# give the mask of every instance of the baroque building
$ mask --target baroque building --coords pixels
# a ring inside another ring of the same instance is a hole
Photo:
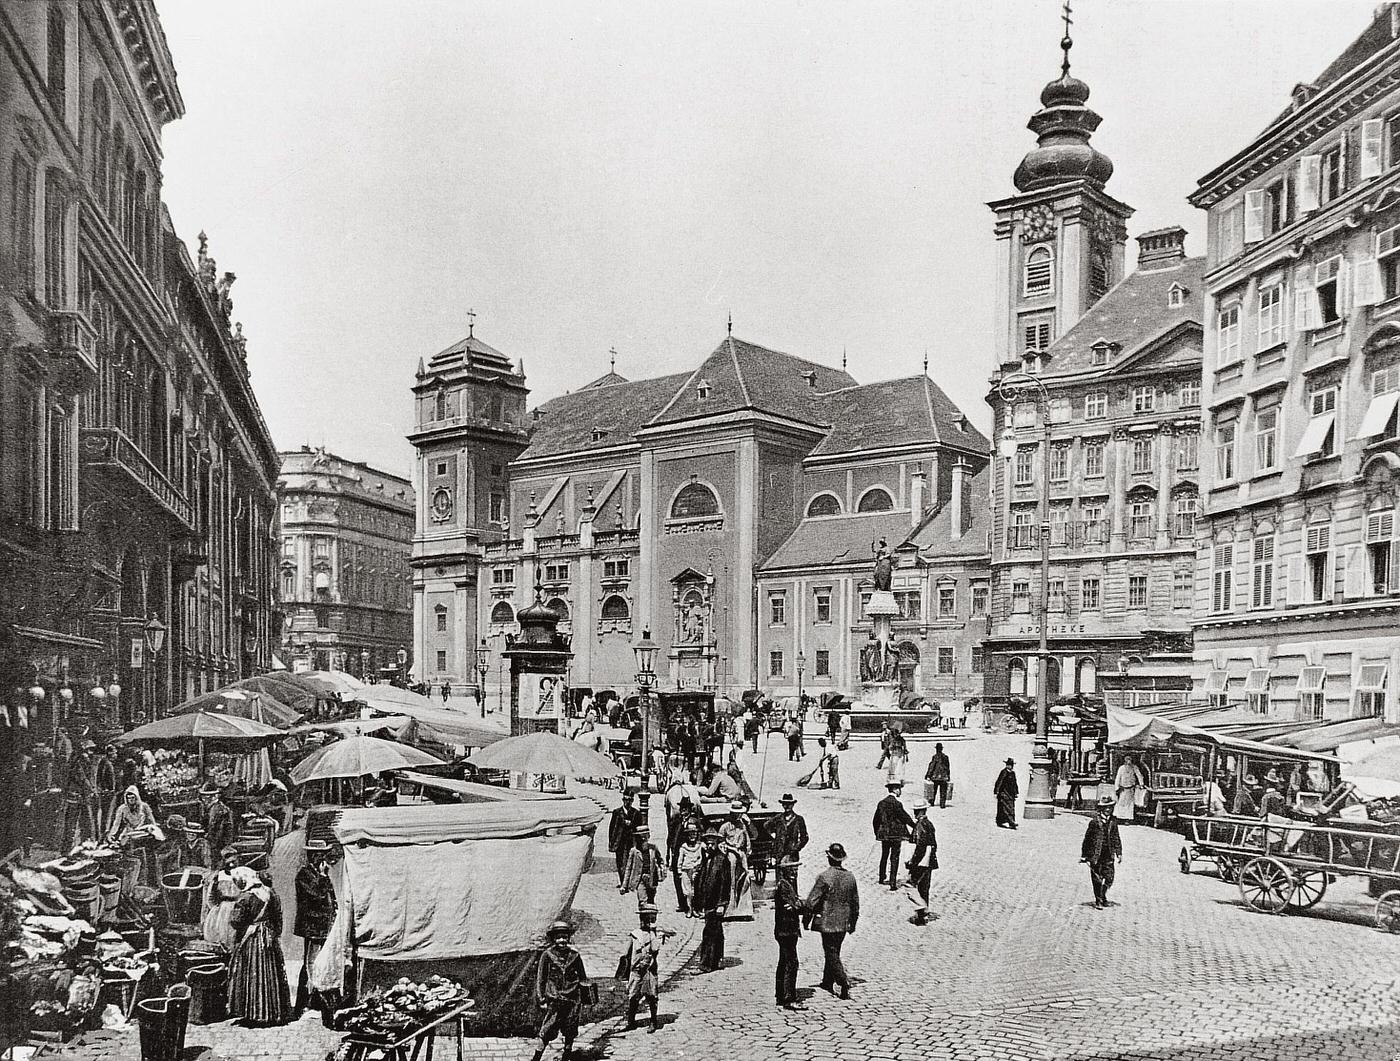
[[[0,70],[0,213],[6,236],[0,246],[0,404],[5,414],[0,446],[0,688],[8,720],[23,709],[43,737],[65,712],[84,714],[116,726],[148,715],[171,702],[267,667],[276,618],[273,582],[276,454],[251,388],[241,327],[230,321],[232,273],[219,277],[203,243],[196,262],[176,237],[160,199],[161,130],[184,113],[172,61],[153,5],[139,0],[0,4],[0,42],[8,59]],[[116,695],[89,696],[97,687]]]
[[[410,558],[416,511],[413,487],[407,479],[306,446],[298,451],[282,452],[277,494],[280,507],[281,557],[279,563],[280,602],[284,614],[283,643],[286,664],[294,670],[339,669],[363,677],[378,675],[387,667],[398,671],[407,661],[413,633]]]
[[[1125,275],[1126,223],[1133,211],[1104,190],[1114,166],[1089,142],[1101,119],[1087,104],[1089,87],[1069,73],[1069,38],[1060,77],[1046,86],[1029,126],[1039,139],[1014,172],[1017,195],[993,202],[997,256],[997,356],[988,397],[1000,453],[990,478],[990,613],[986,642],[986,693],[993,702],[1037,693],[1040,608],[1046,609],[1048,633],[1047,694],[1100,693],[1118,703],[1185,695],[1190,686],[1190,631],[1198,486],[1203,260],[1185,257],[1183,230],[1175,227],[1142,234],[1136,269]],[[1003,379],[1034,377],[1013,402],[1001,390]],[[1050,544],[1049,577],[1042,586],[1039,563],[1042,534]],[[1048,497],[1045,525],[1039,521],[1042,490]]]
[[[501,652],[517,632],[517,614],[540,594],[572,639],[574,687],[630,689],[635,669],[632,645],[646,629],[661,646],[657,666],[664,687],[727,691],[796,686],[796,649],[788,649],[772,596],[796,569],[781,559],[791,537],[885,535],[902,544],[939,502],[986,463],[986,441],[933,383],[922,376],[861,387],[847,372],[728,336],[691,371],[633,381],[613,372],[526,412],[525,370],[472,335],[420,365],[415,385],[418,522],[414,545],[415,649],[420,680],[476,684],[475,650],[485,642],[489,688],[502,685]],[[863,640],[855,568],[872,564],[867,537],[856,563],[846,564],[844,596],[825,604],[845,632],[809,649],[828,653],[832,679],[850,672],[852,641]]]
[[[1275,120],[1200,180],[1190,202],[1208,212],[1204,399],[1207,447],[1202,464],[1203,508],[1194,650],[1199,690],[1214,701],[1297,719],[1400,718],[1393,686],[1400,661],[1400,542],[1395,541],[1400,472],[1396,410],[1400,400],[1400,7],[1383,4],[1361,35],[1314,80],[1296,85],[1288,105]]]

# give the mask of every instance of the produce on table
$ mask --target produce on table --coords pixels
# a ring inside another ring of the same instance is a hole
[[[469,996],[461,985],[435,974],[420,984],[403,977],[388,988],[367,997],[362,1003],[339,1013],[340,1023],[345,1030],[362,1033],[400,1035],[417,1025],[426,1024],[449,1009],[467,1000]]]

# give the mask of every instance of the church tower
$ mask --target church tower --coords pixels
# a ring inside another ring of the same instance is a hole
[[[527,445],[526,388],[523,363],[518,370],[506,356],[475,337],[470,335],[418,365],[414,386],[415,426],[408,438],[416,450],[414,484],[417,491],[416,527],[412,555],[414,602],[414,669],[419,681],[475,684],[474,650],[481,635],[477,628],[478,567],[484,546],[507,537],[510,523],[507,466]]]
[[[1133,209],[1107,194],[1104,187],[1114,171],[1111,161],[1089,143],[1102,118],[1086,105],[1090,87],[1070,74],[1071,25],[1067,3],[1061,77],[1047,84],[1040,96],[1041,107],[1027,124],[1037,137],[1037,146],[1024,157],[1012,177],[1018,194],[989,204],[996,216],[995,231],[997,252],[996,339],[997,368],[1002,371],[1039,370],[1042,351],[1077,322],[1090,307],[1123,277],[1126,222]]]

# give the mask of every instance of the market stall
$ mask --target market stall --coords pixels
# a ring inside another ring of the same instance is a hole
[[[322,990],[344,990],[347,964],[362,994],[405,977],[419,982],[436,973],[462,985],[477,1004],[475,1030],[524,1033],[533,1019],[533,958],[549,924],[567,914],[592,851],[594,832],[603,812],[593,800],[567,798],[346,810],[335,825],[335,838],[344,848],[344,890],[330,936],[313,969],[312,984]]]

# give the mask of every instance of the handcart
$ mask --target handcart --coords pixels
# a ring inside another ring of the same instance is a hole
[[[1257,911],[1273,914],[1309,909],[1321,901],[1330,882],[1341,876],[1369,877],[1371,893],[1376,896],[1375,923],[1380,930],[1400,933],[1400,832],[1391,832],[1375,823],[1331,820],[1327,825],[1311,825],[1283,817],[1187,816],[1192,829],[1192,841],[1183,846],[1178,858],[1182,873],[1189,873],[1197,860],[1214,860],[1222,879],[1236,883],[1246,904]]]

